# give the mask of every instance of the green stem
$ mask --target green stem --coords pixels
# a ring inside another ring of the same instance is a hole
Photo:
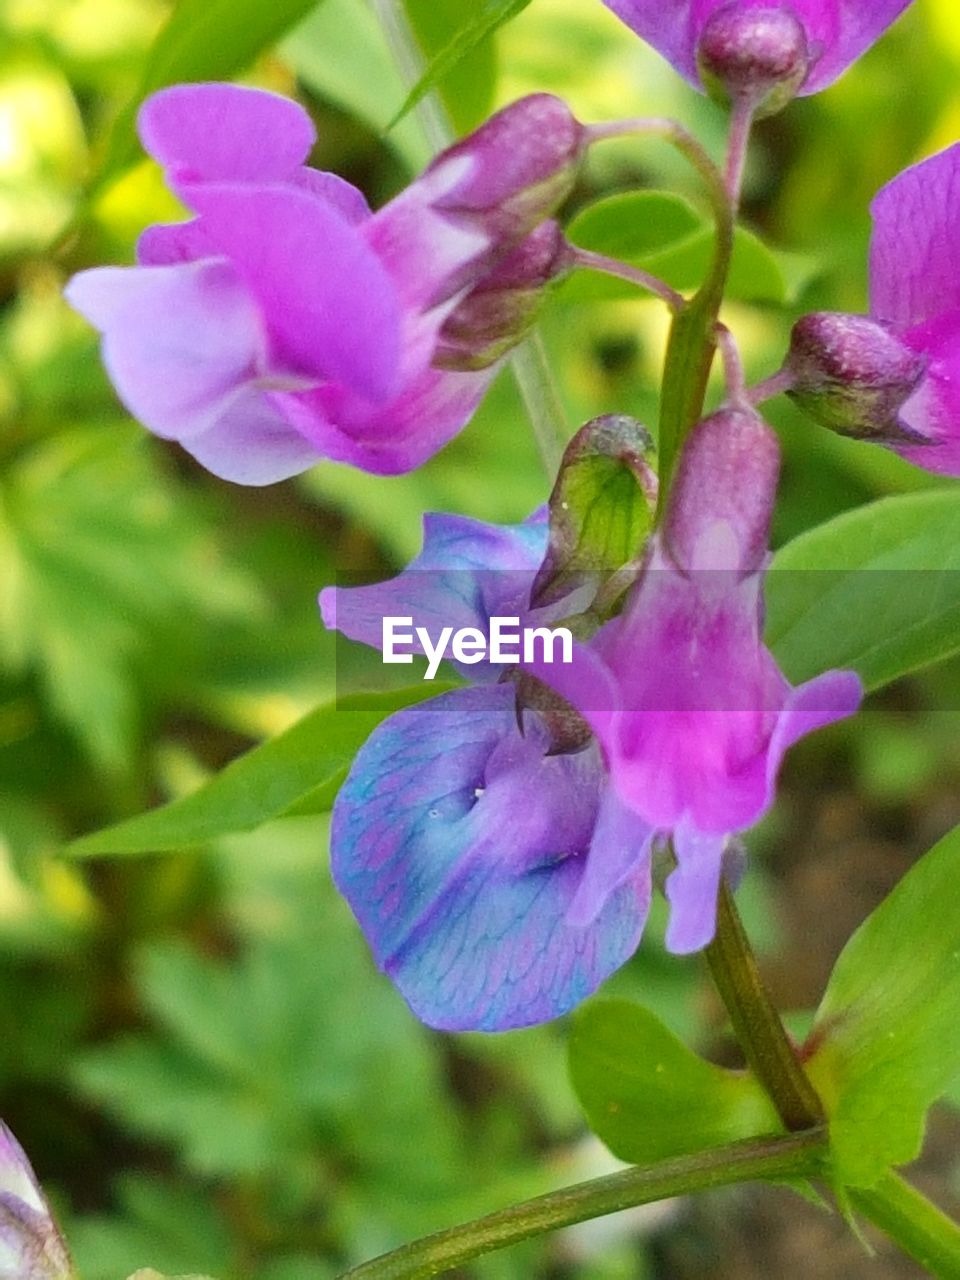
[[[806,1130],[824,1122],[824,1111],[818,1095],[806,1075],[761,979],[756,961],[741,922],[730,889],[723,883],[719,897],[716,935],[705,953],[714,981],[728,1011],[735,1032],[750,1066],[771,1097],[786,1128],[792,1131]]]
[[[960,1280],[960,1227],[924,1196],[892,1171],[874,1188],[851,1191],[851,1198],[858,1209],[897,1243],[902,1250],[940,1280]]]
[[[723,173],[693,136],[675,121],[660,119],[637,119],[590,127],[588,133],[592,140],[636,134],[659,137],[681,152],[703,178],[716,223],[716,244],[710,273],[698,293],[675,312],[667,345],[662,388],[658,446],[660,483],[657,515],[661,514],[669,491],[675,464],[687,434],[700,418],[716,344],[716,327],[733,251],[735,208]]]
[[[807,1133],[739,1142],[707,1152],[667,1160],[646,1168],[635,1168],[568,1187],[417,1241],[347,1272],[341,1280],[422,1280],[456,1268],[471,1259],[508,1246],[535,1235],[622,1210],[684,1194],[747,1181],[808,1179],[823,1172],[826,1146],[822,1129]]]
[[[551,483],[556,475],[569,434],[564,410],[541,338],[535,331],[511,355],[510,364],[539,449],[545,470]],[[399,70],[410,89],[419,81],[425,68],[424,60],[400,0],[373,0],[374,7]],[[415,108],[428,141],[435,151],[441,151],[456,139],[448,117],[436,92],[432,91],[424,95]]]

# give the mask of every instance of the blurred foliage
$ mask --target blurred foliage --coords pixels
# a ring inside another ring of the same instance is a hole
[[[496,1037],[436,1037],[419,1026],[375,968],[326,871],[324,819],[307,815],[210,841],[198,852],[79,866],[56,857],[65,840],[191,792],[246,748],[289,727],[335,693],[334,646],[316,617],[315,594],[341,568],[387,573],[417,549],[422,511],[439,507],[499,521],[523,518],[548,492],[510,375],[502,376],[468,430],[418,473],[388,480],[329,464],[285,485],[254,492],[221,484],[126,419],[99,367],[94,337],[58,298],[64,276],[88,264],[129,260],[140,227],[176,214],[153,165],[117,161],[132,99],[159,65],[149,46],[171,11],[167,0],[6,0],[0,13],[0,956],[0,1111],[18,1133],[59,1206],[85,1280],[117,1280],[141,1266],[232,1280],[320,1280],[403,1239],[593,1172],[556,1027]],[[751,379],[776,368],[792,318],[811,307],[863,307],[869,198],[904,165],[960,134],[959,45],[953,0],[920,0],[895,30],[834,88],[761,125],[747,175],[745,255],[740,288],[725,317],[742,341]],[[543,89],[565,94],[583,120],[676,113],[719,155],[725,120],[593,0],[535,0],[440,82],[461,129],[522,92]],[[219,46],[210,70],[297,95],[317,119],[316,165],[337,169],[382,202],[430,155],[416,112],[383,137],[407,90],[365,0],[324,0],[272,50]],[[666,322],[661,306],[582,273],[553,297],[542,325],[571,425],[615,411],[653,423]],[[840,774],[856,803],[919,804],[940,779],[960,777],[954,670],[944,666],[902,685],[874,711],[869,735],[843,726],[803,747],[793,786]],[[875,497],[939,484],[888,453],[817,432],[780,401],[770,407],[787,449],[778,542]],[[671,243],[680,284],[696,269],[704,206],[690,173],[659,145],[614,141],[596,149],[568,212],[603,242],[603,212],[582,210],[638,186],[680,196],[637,196],[636,260]],[[642,1275],[647,1250],[632,1219],[605,1235],[572,1235],[512,1251],[472,1270],[498,1280],[563,1273],[590,1280]],[[665,958],[654,927],[636,960],[610,982],[611,994],[642,996],[674,1033],[704,1040],[708,1022],[696,965]],[[755,839],[758,858],[743,895],[753,931],[770,933],[770,883],[761,868],[789,829],[790,800]],[[459,4],[409,4],[428,55],[446,46]],[[107,163],[117,175],[87,208],[84,184]],[[362,656],[338,653],[337,681],[362,676]],[[666,230],[647,236],[654,207]]]

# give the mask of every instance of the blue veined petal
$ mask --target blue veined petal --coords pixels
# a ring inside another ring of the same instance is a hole
[[[589,925],[577,927],[566,920],[589,857],[602,855],[593,842],[606,777],[595,747],[575,755],[549,757],[547,737],[535,717],[527,716],[525,737],[516,728],[513,691],[504,687],[457,690],[393,716],[377,729],[359,754],[335,804],[332,841],[334,878],[353,908],[381,967],[392,977],[416,1014],[428,1024],[447,1029],[500,1030],[547,1020],[571,1010],[633,953],[642,931],[650,898],[648,832],[638,823],[633,873],[619,873],[619,882]]]

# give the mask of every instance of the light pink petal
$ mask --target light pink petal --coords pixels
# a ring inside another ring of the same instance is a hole
[[[871,206],[874,224],[870,255],[871,315],[903,329],[929,321],[941,313],[960,309],[960,143],[904,171],[879,191]]]
[[[336,394],[336,390],[284,394],[277,398],[283,400],[284,412],[308,438],[315,440],[328,456],[376,474],[401,474],[414,469],[436,453],[467,424],[495,375],[496,368],[473,373],[451,373],[428,367],[394,399],[379,408]],[[328,437],[331,422],[339,429],[336,446]],[[322,423],[322,436],[315,435],[315,423]]]
[[[323,455],[288,423],[272,402],[270,395],[248,385],[222,406],[221,414],[205,430],[183,442],[185,448],[211,473],[234,483],[255,486],[270,484],[300,473],[317,463]]]
[[[491,250],[491,237],[478,226],[433,208],[433,201],[459,185],[475,162],[464,155],[432,169],[371,217],[363,228],[363,234],[389,272],[404,302],[411,308],[427,308],[449,298],[468,283],[471,269]]]
[[[208,259],[197,263],[165,267],[100,268],[78,274],[64,290],[69,303],[103,332],[103,359],[120,398],[131,414],[159,436],[184,440],[204,430],[218,413],[223,400],[257,373],[263,355],[263,336],[257,310],[247,290],[226,262]]]
[[[712,940],[716,927],[716,907],[726,839],[725,835],[705,835],[688,823],[682,823],[673,832],[673,845],[678,865],[666,880],[665,891],[671,910],[665,941],[667,949],[674,954],[689,954],[700,950]]]
[[[290,187],[201,186],[186,193],[218,251],[227,256],[259,304],[269,333],[274,361],[289,372],[331,379],[374,401],[384,401],[394,392],[400,364],[401,314],[397,294],[386,271],[360,234],[326,200]]]
[[[146,151],[168,171],[173,186],[196,182],[287,180],[307,157],[315,139],[315,129],[307,113],[297,102],[263,90],[224,83],[179,84],[156,92],[143,103],[138,116],[138,131]]]

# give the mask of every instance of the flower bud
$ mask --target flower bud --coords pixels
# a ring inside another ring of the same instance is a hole
[[[433,181],[445,168],[455,172],[464,165],[463,172],[433,200],[433,208],[468,219],[496,241],[517,242],[544,219],[550,217],[573,188],[588,135],[561,99],[548,94],[534,94],[518,100],[491,117],[483,126],[439,155],[423,176]]]
[[[572,252],[556,222],[542,223],[497,267],[479,281],[444,322],[433,361],[435,367],[463,371],[484,369],[493,364],[522,339],[535,322],[546,295],[546,286],[566,273],[572,265]]]
[[[882,443],[919,443],[925,439],[900,420],[899,411],[918,386],[926,365],[924,356],[910,349],[886,326],[865,316],[822,312],[803,316],[794,326],[785,368],[794,381],[787,393],[813,420],[841,434]]]
[[[703,28],[697,48],[697,59],[702,81],[711,95],[727,102],[748,101],[757,116],[776,114],[791,100],[806,80],[812,61],[805,29],[791,9],[783,4],[749,9],[735,2],[715,11]]]
[[[700,422],[687,437],[677,468],[663,527],[667,550],[679,569],[685,572],[714,570],[747,573],[761,568],[765,558],[779,472],[780,452],[777,436],[758,414],[745,409],[723,409]]]

